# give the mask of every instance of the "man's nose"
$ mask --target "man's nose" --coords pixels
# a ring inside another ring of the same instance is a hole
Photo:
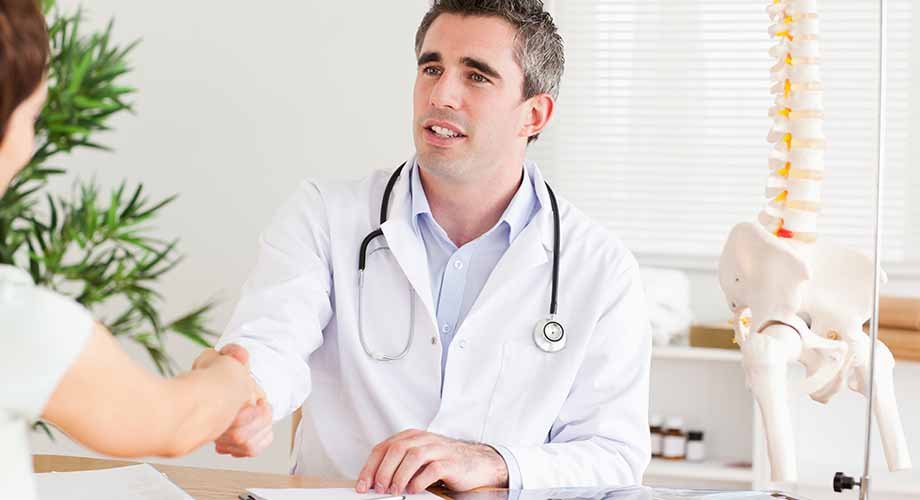
[[[461,100],[460,93],[460,85],[452,75],[445,73],[442,77],[437,80],[432,89],[429,100],[431,106],[442,108],[459,109]]]

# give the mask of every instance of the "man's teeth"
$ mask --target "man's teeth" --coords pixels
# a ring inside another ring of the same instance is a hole
[[[432,126],[430,129],[438,135],[444,137],[459,137],[459,134],[449,129],[441,127],[436,126]]]

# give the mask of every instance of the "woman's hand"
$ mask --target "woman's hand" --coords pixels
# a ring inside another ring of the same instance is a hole
[[[217,363],[232,359],[249,369],[249,355],[245,348],[236,344],[228,344],[222,348],[219,352],[211,348],[204,350],[194,362],[192,368],[193,370],[202,369],[206,369]],[[256,382],[249,377],[252,393],[249,404],[256,405],[259,400],[265,399],[265,394]]]

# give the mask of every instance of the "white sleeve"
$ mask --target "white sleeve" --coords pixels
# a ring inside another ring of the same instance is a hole
[[[519,466],[523,488],[532,489],[537,488],[639,485],[650,458],[650,440],[647,416],[648,409],[651,338],[643,290],[636,261],[630,256],[627,267],[614,282],[624,284],[598,322],[584,360],[568,397],[550,432],[550,443],[538,446],[508,446]]]
[[[65,373],[82,351],[92,331],[93,321],[87,310],[72,300],[47,290],[29,285],[12,285],[0,283],[0,373],[0,403],[4,408],[28,421],[39,419],[48,401]]]
[[[311,391],[311,374],[307,362],[310,354],[320,347],[323,341],[322,332],[332,317],[331,289],[332,285],[328,222],[321,194],[313,183],[304,183],[287,203],[283,205],[259,240],[259,250],[256,264],[241,292],[241,296],[227,328],[217,345],[218,349],[229,343],[239,344],[249,351],[251,374],[265,392],[273,411],[273,417],[276,422],[292,413],[304,401]]]

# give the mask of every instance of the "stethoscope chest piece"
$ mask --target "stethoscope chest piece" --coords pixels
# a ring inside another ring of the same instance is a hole
[[[543,351],[549,353],[559,352],[565,348],[567,339],[564,328],[561,323],[551,317],[538,322],[534,330],[534,340],[536,345]]]

